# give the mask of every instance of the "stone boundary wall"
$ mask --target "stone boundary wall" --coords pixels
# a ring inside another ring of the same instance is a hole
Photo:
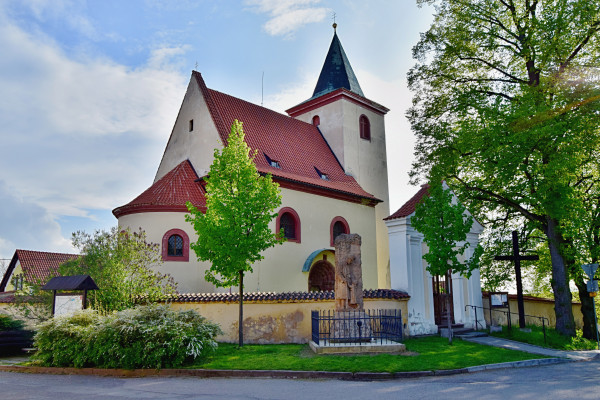
[[[309,343],[311,336],[311,310],[335,311],[335,300],[331,299],[293,300],[269,300],[249,301],[244,303],[244,343],[270,344],[287,343]],[[219,324],[224,333],[216,338],[221,342],[238,343],[238,317],[239,306],[238,302],[222,301],[201,302],[195,301],[178,302],[174,301],[170,305],[175,309],[186,310],[193,309],[209,320]],[[388,309],[401,309],[404,328],[404,337],[408,336],[407,327],[407,305],[408,297],[400,298],[381,298],[377,299],[369,298],[364,299],[365,310]]]
[[[524,296],[524,311],[526,315],[530,315],[544,317],[548,319],[549,326],[553,328],[556,326],[556,318],[554,308],[554,299],[541,298],[530,296]],[[513,326],[518,326],[518,312],[517,295],[513,294],[509,294],[508,296],[512,322]],[[582,329],[583,325],[583,317],[580,309],[581,303],[572,302],[572,308],[577,329]],[[507,325],[507,319],[504,313],[492,311],[492,320],[495,325]],[[484,292],[482,296],[483,300],[483,307],[486,308],[484,313],[486,321],[489,327],[490,320],[489,305],[489,292]],[[540,319],[526,317],[526,324],[537,325],[542,326]],[[508,309],[496,309],[504,312]]]

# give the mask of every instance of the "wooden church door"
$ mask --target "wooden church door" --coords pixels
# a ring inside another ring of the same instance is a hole
[[[443,276],[436,275],[432,277],[433,293],[434,308],[435,324],[439,326],[446,326],[447,322],[447,316],[449,311],[451,318],[451,323],[454,324],[454,315],[453,304],[451,271],[449,271]],[[449,297],[449,309],[447,300]]]
[[[332,264],[325,260],[321,260],[316,263],[312,267],[309,274],[308,283],[308,291],[329,291],[334,290],[335,284],[335,269]]]

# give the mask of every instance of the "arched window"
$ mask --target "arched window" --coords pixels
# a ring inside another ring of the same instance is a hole
[[[360,138],[363,139],[371,141],[370,125],[370,121],[369,120],[365,115],[361,115],[359,119],[360,133]]]
[[[182,257],[183,255],[183,241],[182,237],[176,234],[172,235],[168,238],[168,248],[167,255],[169,256],[173,256]]]
[[[315,126],[319,126],[320,124],[320,117],[318,115],[314,115],[316,116],[313,116],[312,120],[312,124]]]
[[[163,261],[189,261],[189,237],[182,229],[171,229],[164,234],[162,241],[162,257]]]
[[[296,211],[289,207],[284,207],[279,211],[278,216],[276,222],[276,231],[279,232],[283,229],[283,233],[288,242],[292,242],[301,243],[301,232],[300,219]]]
[[[350,232],[349,224],[347,222],[343,217],[339,216],[333,219],[330,225],[330,246],[334,247],[335,238],[341,234],[349,234]]]

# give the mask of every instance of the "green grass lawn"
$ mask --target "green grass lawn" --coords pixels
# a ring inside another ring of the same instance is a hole
[[[546,342],[544,342],[543,327],[532,325],[527,327],[532,332],[522,332],[517,326],[513,326],[510,332],[504,325],[502,332],[490,333],[491,336],[499,337],[522,342],[561,350],[592,350],[597,349],[597,342],[586,339],[581,336],[581,331],[577,331],[577,337],[571,337],[560,335],[556,330],[550,328],[546,328]]]
[[[247,345],[240,349],[234,344],[221,343],[214,354],[189,366],[189,368],[258,370],[296,370],[358,372],[393,372],[455,369],[479,365],[531,359],[544,357],[536,355],[476,344],[456,339],[450,346],[447,339],[438,337],[425,337],[427,338],[408,339],[404,342],[407,348],[407,353],[400,355],[381,354],[377,355],[315,355],[307,345]]]

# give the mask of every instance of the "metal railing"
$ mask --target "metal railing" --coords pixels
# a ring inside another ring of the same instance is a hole
[[[402,340],[403,334],[403,327],[401,310],[373,310],[342,312],[326,311],[313,311],[311,313],[312,327],[312,340],[315,344],[331,346],[352,344],[356,345],[378,343],[398,342]]]
[[[464,306],[466,312],[468,307],[474,312],[475,318],[475,329],[477,330],[481,325],[481,329],[485,329],[484,326],[479,323],[477,309],[483,310],[483,313],[489,312],[490,318],[490,326],[493,321],[492,312],[501,313],[506,317],[508,330],[512,330],[512,316],[515,315],[518,317],[518,313],[511,312],[510,309],[502,310],[504,309],[492,309],[484,307],[469,305]],[[529,318],[533,318],[538,319],[541,323],[543,329],[544,339],[544,343],[546,343],[546,325],[550,326],[548,318],[540,316],[526,315],[525,313],[524,317]]]

